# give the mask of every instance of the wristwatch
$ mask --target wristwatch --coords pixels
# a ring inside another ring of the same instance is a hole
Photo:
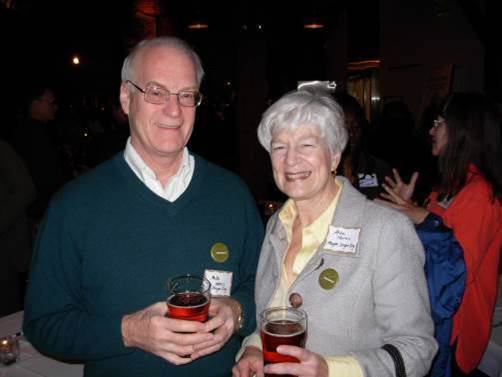
[[[235,333],[236,332],[240,331],[243,327],[244,318],[243,317],[243,310],[242,306],[239,301],[235,300],[234,300],[237,305],[239,314],[237,321],[237,325],[235,329]]]

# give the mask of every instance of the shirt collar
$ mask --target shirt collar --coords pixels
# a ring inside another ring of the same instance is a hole
[[[156,174],[143,160],[134,148],[131,142],[131,137],[129,137],[127,141],[124,153],[124,157],[126,161],[133,171],[138,177],[143,183],[148,179],[152,179],[157,180]],[[193,162],[189,157],[189,153],[187,147],[184,147],[183,154],[181,164],[177,172],[171,179],[171,181],[174,177],[179,178],[188,178],[190,181]]]
[[[343,182],[337,179],[335,182],[338,187],[338,191],[330,204],[313,223],[307,226],[303,227],[303,234],[308,233],[313,234],[320,244],[326,236],[328,228],[331,223],[340,194],[343,188]],[[288,199],[279,213],[278,216],[284,227],[289,241],[290,240],[294,221],[297,215],[297,210],[294,202],[292,199]]]

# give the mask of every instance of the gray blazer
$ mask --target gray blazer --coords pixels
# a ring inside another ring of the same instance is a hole
[[[402,355],[408,377],[420,377],[426,375],[438,347],[433,336],[433,328],[423,267],[424,261],[424,251],[412,224],[406,216],[368,200],[361,194],[343,177],[338,177],[344,184],[331,225],[345,229],[360,229],[358,241],[353,252],[328,250],[328,238],[324,241],[290,288],[287,294],[298,293],[302,299],[301,308],[308,313],[308,334],[306,348],[324,356],[351,356],[357,359],[366,377],[385,377],[396,375],[393,361],[387,352],[380,347],[389,342],[397,347]],[[288,245],[286,233],[276,213],[268,222],[266,236],[262,247],[256,279],[256,292],[257,314],[268,306],[279,284],[283,257]],[[321,284],[327,269],[334,269],[338,275],[338,280],[334,287],[333,270],[328,281],[332,284]]]

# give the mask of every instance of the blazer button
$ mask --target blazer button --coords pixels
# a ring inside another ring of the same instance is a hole
[[[297,293],[292,293],[289,298],[289,301],[292,307],[295,308],[299,308],[303,304],[303,300],[301,295]]]

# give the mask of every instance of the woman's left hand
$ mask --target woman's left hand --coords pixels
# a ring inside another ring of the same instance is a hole
[[[407,200],[397,193],[395,189],[386,184],[382,184],[382,186],[386,192],[379,195],[387,200],[377,199],[373,199],[377,202],[384,205],[398,210],[402,212],[406,215],[412,220],[414,224],[420,224],[426,218],[429,213],[427,210]]]
[[[276,374],[288,374],[301,377],[329,377],[329,372],[327,363],[323,357],[306,349],[294,346],[290,346],[282,345],[277,348],[277,352],[284,355],[292,356],[298,359],[300,363],[295,363],[289,362],[285,363],[269,364],[265,367],[265,373]]]

